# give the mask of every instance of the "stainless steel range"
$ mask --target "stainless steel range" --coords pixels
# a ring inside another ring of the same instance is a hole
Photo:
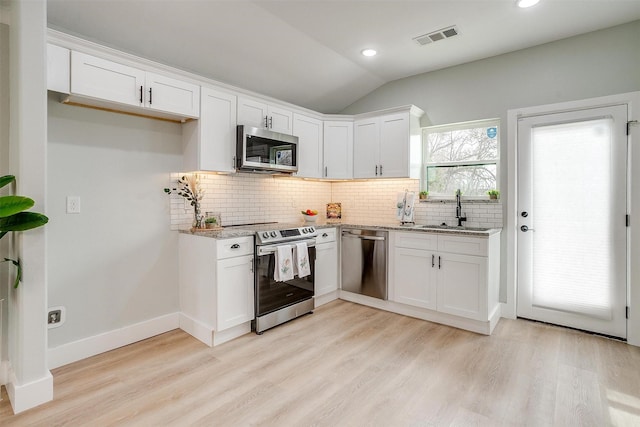
[[[260,231],[256,233],[255,292],[255,318],[252,325],[254,331],[259,334],[268,329],[313,311],[314,305],[315,262],[316,254],[315,246],[316,228],[311,226],[278,229],[274,225],[273,229]],[[301,273],[285,279],[276,276],[276,267],[282,264],[282,254],[295,253],[299,250],[303,252],[306,244],[306,253],[298,256],[307,256],[310,273],[305,276]],[[297,243],[304,243],[302,250],[298,248],[294,249]]]

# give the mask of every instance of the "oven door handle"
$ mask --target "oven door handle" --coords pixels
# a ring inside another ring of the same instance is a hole
[[[258,256],[272,254],[276,252],[277,248],[286,244],[278,244],[276,245],[258,246],[256,252]],[[310,240],[295,241],[288,244],[293,245],[296,243],[305,242],[308,247],[315,247],[315,240],[309,239]]]

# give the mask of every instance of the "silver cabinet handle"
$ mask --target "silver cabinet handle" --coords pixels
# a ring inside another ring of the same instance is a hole
[[[240,247],[240,245],[236,243],[236,244],[231,245],[230,249],[239,249]]]
[[[432,268],[435,267],[435,256],[436,255],[432,254]]]
[[[328,175],[328,168],[329,167],[325,166],[325,177],[329,176]]]
[[[380,176],[384,175],[383,174],[383,167],[384,166],[380,165]]]
[[[254,273],[254,260],[253,257],[249,263],[250,272]]]
[[[152,87],[150,87],[149,90],[149,105],[153,104],[152,103]]]
[[[236,165],[236,156],[233,156],[232,161],[232,169],[235,169]]]
[[[140,89],[140,104],[143,104],[143,87],[141,84]]]
[[[378,173],[378,165],[376,165],[375,168],[375,174],[377,177]]]
[[[272,115],[269,119],[269,128],[272,129],[273,125],[273,119]]]
[[[322,236],[323,237],[325,238],[329,236],[328,235],[327,233],[323,233]]]
[[[438,259],[438,268],[441,269],[441,256],[439,256]]]

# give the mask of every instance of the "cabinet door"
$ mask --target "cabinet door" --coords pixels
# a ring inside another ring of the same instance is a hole
[[[322,163],[323,122],[319,120],[298,114],[294,114],[293,129],[294,135],[299,138],[298,151],[298,169],[297,176],[308,178],[319,178],[323,176],[321,171]]]
[[[327,178],[335,178],[342,179],[353,178],[353,122],[332,122],[328,121],[324,123],[324,150],[323,155],[324,165],[323,176]]]
[[[435,310],[436,308],[437,288],[436,284],[437,276],[437,271],[436,256],[434,252],[414,249],[402,248],[395,248],[394,253],[394,301],[405,304]]]
[[[151,73],[146,73],[145,80],[145,107],[158,111],[168,112],[189,117],[198,118],[200,110],[200,86],[164,76]]]
[[[380,176],[386,178],[396,178],[409,177],[409,115],[405,113],[382,116],[380,119]]]
[[[144,103],[144,97],[145,71],[120,64],[74,51],[71,52],[71,93],[99,99],[111,101],[123,104],[142,107]]]
[[[437,294],[437,311],[481,321],[488,321],[487,304],[487,257],[439,253],[437,263],[439,262]]]
[[[293,114],[291,111],[278,107],[273,106],[269,106],[267,111],[268,119],[268,126],[269,130],[276,132],[292,135],[293,133]]]
[[[62,47],[50,44],[47,44],[47,89],[50,90],[67,94],[70,94],[70,50]]]
[[[378,177],[378,173],[379,165],[378,161],[379,157],[379,146],[380,140],[379,127],[379,120],[376,118],[357,121],[354,124],[354,138],[353,171],[354,178],[373,178]]]
[[[267,128],[267,123],[268,109],[267,104],[251,99],[242,97],[238,97],[237,104],[237,120],[238,124],[261,128]]]
[[[320,244],[316,245],[315,278],[315,296],[320,296],[336,290],[338,289],[338,257],[337,242],[333,241],[334,242]]]
[[[244,256],[229,258],[217,261],[217,323],[216,330],[221,331],[254,319],[254,291],[253,268],[253,255],[246,255]]]
[[[235,172],[236,134],[236,96],[208,88],[202,88],[200,131],[199,151],[197,155],[199,159],[199,165],[198,170],[225,172]]]

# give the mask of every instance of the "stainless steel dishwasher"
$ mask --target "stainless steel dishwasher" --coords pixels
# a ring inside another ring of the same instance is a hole
[[[342,290],[381,299],[387,301],[387,275],[388,231],[365,229],[344,229],[342,233],[341,243],[342,247]]]

